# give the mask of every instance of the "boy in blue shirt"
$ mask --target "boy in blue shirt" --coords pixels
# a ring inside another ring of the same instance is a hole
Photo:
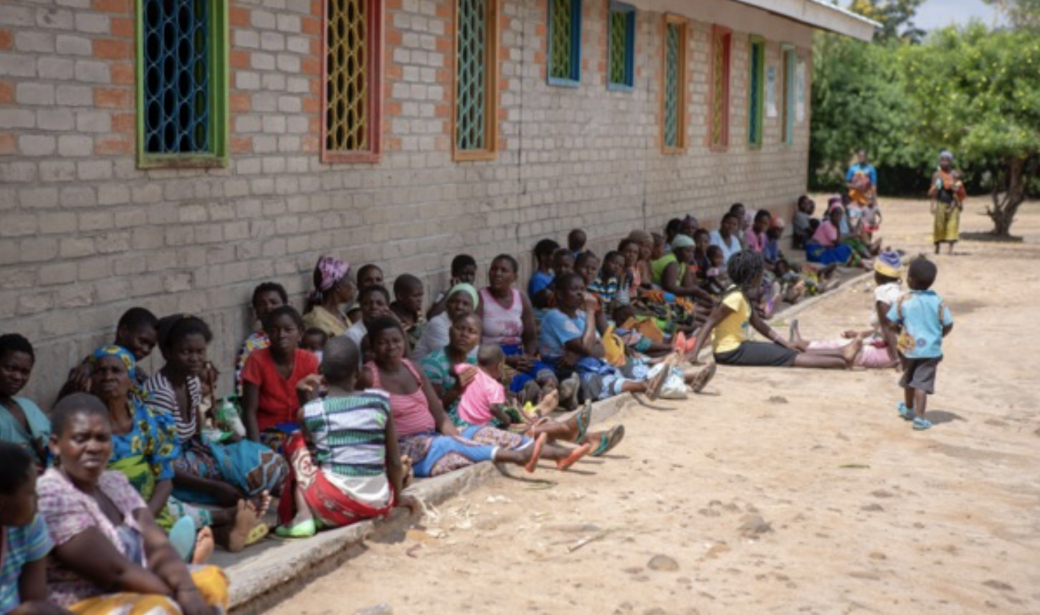
[[[905,401],[899,404],[898,411],[905,420],[912,420],[914,430],[926,430],[933,424],[925,418],[927,396],[933,393],[938,364],[943,359],[942,340],[953,328],[952,314],[939,295],[930,289],[937,275],[937,266],[926,258],[919,258],[911,262],[908,273],[908,284],[910,291],[905,294],[890,308],[887,317],[892,326],[899,334],[897,345],[901,355],[904,373],[899,385],[905,390]]]

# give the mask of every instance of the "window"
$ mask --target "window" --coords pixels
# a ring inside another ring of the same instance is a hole
[[[727,29],[715,26],[712,32],[712,63],[711,70],[709,132],[709,146],[714,149],[724,149],[728,146],[729,138],[729,105],[731,32]]]
[[[373,162],[379,159],[381,139],[380,121],[381,65],[382,51],[380,47],[382,22],[381,3],[376,0],[325,0],[325,10],[323,92],[322,143],[321,156],[322,162]]]
[[[576,87],[580,84],[581,62],[581,30],[582,8],[581,0],[547,0],[549,5],[548,26],[548,82],[552,85],[559,85]]]
[[[782,45],[782,69],[783,73],[782,80],[782,113],[781,117],[782,123],[782,140],[785,145],[794,145],[795,99],[795,89],[796,55],[795,48],[790,45]]]
[[[454,108],[455,160],[485,159],[494,158],[497,150],[497,128],[498,0],[456,0],[456,96]]]
[[[749,49],[748,124],[748,142],[751,147],[761,147],[763,138],[763,120],[765,73],[765,43],[761,37],[753,36],[750,38]]]
[[[623,90],[630,90],[634,87],[635,54],[636,11],[634,7],[618,2],[610,2],[609,6],[607,63],[608,67],[608,89]]]
[[[687,25],[684,18],[666,15],[664,26],[662,108],[662,148],[665,154],[682,153],[685,147],[685,125]]]
[[[226,66],[227,52],[227,3],[219,0],[141,0],[136,3],[138,28],[137,47],[137,136],[138,166],[142,168],[165,166],[221,166],[227,162],[227,94]]]

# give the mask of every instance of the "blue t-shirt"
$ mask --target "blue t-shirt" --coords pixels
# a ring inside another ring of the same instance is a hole
[[[528,295],[531,299],[537,294],[549,287],[552,283],[554,278],[553,274],[541,272],[536,270],[529,280],[528,291]]]
[[[863,165],[856,163],[849,167],[846,176],[846,183],[851,182],[857,172],[862,172],[868,176],[872,185],[877,186],[877,172],[874,166],[868,163],[868,164]]]
[[[573,319],[556,308],[547,312],[541,324],[539,352],[543,361],[553,363],[564,354],[564,347],[567,342],[582,337],[585,327],[585,315],[583,311],[579,311]]]
[[[0,569],[0,614],[5,614],[15,609],[21,602],[18,583],[22,569],[28,563],[40,560],[52,550],[53,545],[43,518],[37,514],[29,525],[22,527],[3,526],[2,530],[4,534],[3,551],[0,555],[2,562]]]
[[[903,351],[904,356],[910,359],[942,358],[943,354],[942,349],[942,332],[944,327],[953,324],[952,314],[939,295],[931,290],[923,291],[915,290],[909,292],[892,305],[887,315],[888,320],[901,325],[906,333],[913,341],[912,347]]]

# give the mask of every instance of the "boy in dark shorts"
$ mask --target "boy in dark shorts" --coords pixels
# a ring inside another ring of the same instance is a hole
[[[937,368],[943,357],[942,341],[953,329],[953,316],[939,295],[930,289],[937,276],[937,265],[924,258],[919,258],[910,263],[907,280],[910,291],[902,296],[889,310],[887,318],[899,335],[897,342],[904,372],[899,384],[905,390],[905,401],[898,404],[897,410],[902,418],[911,422],[915,430],[927,430],[933,425],[925,417],[927,396],[934,393]]]

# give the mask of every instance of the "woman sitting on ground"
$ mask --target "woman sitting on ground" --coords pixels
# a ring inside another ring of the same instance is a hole
[[[225,507],[236,507],[241,499],[256,499],[261,516],[266,509],[269,492],[276,493],[288,471],[286,462],[275,453],[256,443],[245,440],[223,444],[213,442],[203,434],[202,387],[200,377],[206,365],[207,344],[212,340],[212,334],[207,324],[197,317],[181,314],[163,318],[160,323],[159,345],[166,364],[144,384],[144,390],[150,394],[149,403],[152,407],[175,418],[181,455],[174,463],[174,487],[176,496],[183,501],[215,504]],[[248,366],[258,354],[271,352],[266,349],[254,352],[247,363],[245,375],[248,382]]]
[[[297,414],[300,404],[297,393],[297,385],[302,379],[318,373],[318,360],[316,355],[299,347],[303,333],[303,322],[298,312],[290,306],[283,306],[268,313],[265,318],[264,328],[271,342],[270,347],[253,353],[243,371],[243,419],[249,441],[262,444],[272,450],[281,452],[285,440],[299,429]],[[269,480],[277,480],[279,488],[288,472],[288,466],[276,477],[272,474]]]
[[[0,442],[8,442],[22,447],[33,456],[35,463],[42,470],[48,460],[47,445],[50,435],[50,421],[32,400],[18,395],[28,382],[35,362],[34,348],[26,338],[18,334],[5,334],[0,337]]]
[[[313,273],[314,288],[308,297],[303,322],[303,328],[317,328],[323,330],[331,337],[343,334],[352,323],[340,306],[352,301],[356,294],[356,289],[350,278],[350,265],[344,261],[332,256],[325,255],[319,258]]]
[[[58,464],[47,470],[38,482],[39,514],[45,521],[54,546],[47,570],[48,600],[81,615],[105,615],[131,613],[202,615],[212,613],[212,607],[228,608],[228,582],[223,572],[212,565],[190,571],[154,519],[148,507],[123,474],[105,469],[112,452],[112,432],[105,405],[93,396],[80,393],[62,399],[53,409],[50,448]]]
[[[778,366],[841,369],[851,366],[862,340],[855,340],[847,347],[840,350],[810,350],[805,342],[788,342],[770,328],[753,307],[759,300],[764,272],[764,264],[760,255],[750,251],[741,251],[733,256],[727,266],[728,276],[732,284],[723,295],[721,303],[715,308],[697,337],[691,356],[696,357],[710,335],[715,361],[723,365]],[[754,342],[749,340],[748,327],[753,327],[770,342]]]
[[[284,287],[279,284],[271,282],[260,283],[254,290],[251,303],[254,316],[252,326],[254,331],[245,341],[236,359],[235,380],[235,392],[240,398],[242,394],[242,371],[250,355],[255,351],[269,347],[270,342],[262,326],[263,320],[268,311],[288,304],[288,297]]]
[[[429,321],[419,342],[415,347],[412,353],[412,360],[421,362],[428,356],[445,347],[449,340],[449,330],[453,321],[463,315],[472,314],[479,303],[478,291],[471,285],[467,283],[456,284],[449,292],[445,310]]]
[[[144,500],[159,526],[170,533],[172,541],[180,554],[194,563],[204,563],[212,551],[214,537],[217,543],[234,553],[243,549],[250,532],[258,522],[257,512],[251,503],[241,500],[233,507],[213,511],[188,505],[173,497],[174,464],[181,456],[175,421],[169,414],[154,410],[142,400],[142,392],[135,385],[136,361],[128,351],[115,345],[98,349],[92,356],[92,391],[108,408],[108,417],[112,432],[112,454],[107,467],[123,473]]]
[[[315,397],[319,388],[328,391],[324,397],[312,399],[299,410],[297,419],[302,431],[293,434],[284,445],[286,455],[291,461],[292,470],[286,482],[279,508],[279,526],[276,532],[281,537],[300,538],[312,536],[320,529],[343,527],[369,518],[387,516],[393,507],[407,506],[414,514],[419,504],[415,499],[403,493],[404,475],[388,393],[374,389],[359,391],[354,388],[358,373],[359,350],[352,340],[337,336],[325,345],[320,375],[309,376],[297,384],[303,395]]]
[[[831,207],[806,245],[806,257],[811,262],[826,266],[833,264],[844,266],[858,266],[860,262],[860,256],[849,246],[841,242],[840,225],[844,215],[844,210],[839,204]]]
[[[807,347],[811,350],[844,348],[858,339],[865,340],[853,363],[854,367],[875,368],[889,368],[899,365],[899,357],[896,346],[896,333],[889,326],[887,315],[892,305],[896,304],[903,291],[901,285],[902,263],[897,252],[883,252],[874,263],[874,278],[876,285],[873,304],[869,317],[870,330],[862,331],[849,330],[843,333],[844,341],[808,342]],[[790,341],[799,344],[804,342],[798,329],[798,321],[794,320],[791,325]]]
[[[372,360],[366,362],[359,386],[363,388],[378,388],[387,392],[402,454],[408,457],[417,477],[436,476],[483,461],[494,461],[526,466],[533,473],[540,450],[531,439],[489,428],[471,428],[461,434],[444,411],[440,401],[427,379],[411,361],[405,357],[406,341],[400,323],[390,316],[373,321],[368,333],[372,351]]]
[[[44,519],[37,514],[37,463],[30,451],[21,446],[8,442],[0,442],[0,582],[0,612],[9,615],[68,615],[68,611],[47,602],[46,581],[47,557],[53,547]]]
[[[626,359],[623,365],[613,366],[604,361],[604,347],[594,323],[598,301],[587,293],[581,275],[568,274],[557,278],[556,285],[559,307],[549,312],[544,320],[540,338],[541,355],[548,365],[554,365],[559,378],[575,373],[579,375],[584,400],[601,400],[627,392],[645,392],[651,398],[656,397],[661,385],[670,372],[679,376],[698,393],[714,374],[713,367],[700,371],[681,369],[674,366],[679,360],[675,354],[662,361],[665,365],[650,376],[653,361]]]

